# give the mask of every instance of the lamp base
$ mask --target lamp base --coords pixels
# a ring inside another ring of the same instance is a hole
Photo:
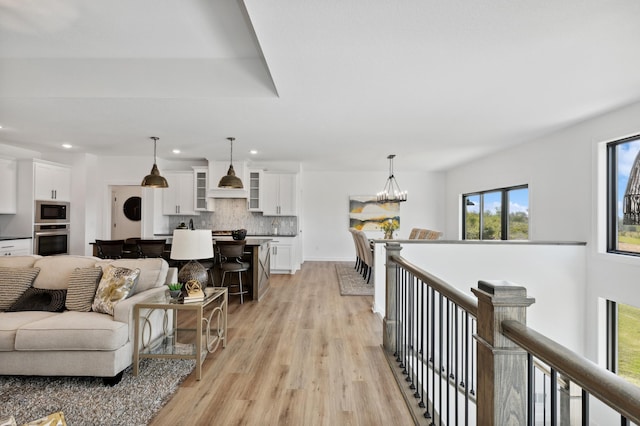
[[[183,283],[183,284],[191,280],[197,280],[200,284],[202,288],[206,287],[208,283],[208,274],[206,269],[197,260],[191,260],[181,268],[178,273],[178,282]]]

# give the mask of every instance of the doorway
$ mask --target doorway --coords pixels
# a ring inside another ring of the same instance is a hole
[[[112,202],[111,216],[112,220],[111,233],[111,239],[141,238],[142,230],[142,188],[138,185],[124,185],[120,186],[112,186],[111,200]]]

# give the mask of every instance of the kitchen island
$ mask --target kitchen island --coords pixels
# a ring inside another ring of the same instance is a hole
[[[245,255],[243,260],[250,263],[250,271],[246,276],[249,282],[243,281],[243,285],[250,291],[251,300],[258,301],[266,294],[269,288],[271,271],[270,266],[271,259],[270,257],[271,251],[270,247],[272,238],[246,237]],[[215,240],[229,240],[232,238],[226,237],[219,237],[217,236],[212,238],[215,247]],[[219,266],[216,264],[214,270]],[[213,285],[220,285],[218,282]]]

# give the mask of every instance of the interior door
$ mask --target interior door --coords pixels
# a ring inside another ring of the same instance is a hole
[[[116,239],[139,238],[142,232],[141,211],[142,201],[141,203],[142,191],[142,187],[137,185],[129,186],[112,186],[112,211],[111,216],[112,220],[111,233],[111,239]]]

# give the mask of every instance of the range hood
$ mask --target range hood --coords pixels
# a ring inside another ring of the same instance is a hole
[[[225,198],[239,198],[244,199],[248,198],[248,191],[247,189],[248,181],[245,175],[246,168],[244,162],[235,162],[234,167],[236,175],[242,180],[244,187],[243,189],[228,188],[218,188],[218,184],[221,178],[226,175],[229,167],[229,161],[214,161],[208,160],[208,171],[209,189],[206,195],[210,198],[218,199]]]

